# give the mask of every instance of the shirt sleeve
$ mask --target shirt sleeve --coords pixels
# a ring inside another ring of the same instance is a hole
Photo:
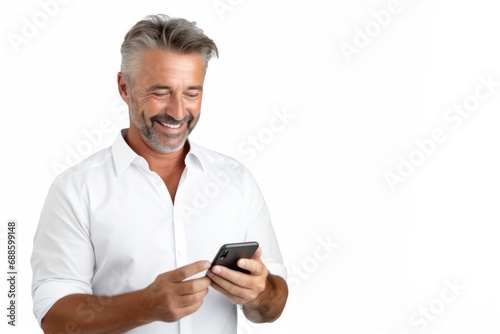
[[[40,216],[39,223],[35,234],[31,262],[33,274],[32,287],[33,309],[35,315],[40,325],[43,318],[56,301],[65,296],[72,294],[92,294],[91,282],[95,262],[87,215],[84,214],[82,195],[82,190],[76,191],[75,185],[57,179],[50,188]]]
[[[250,241],[258,241],[263,251],[262,260],[271,274],[279,276],[286,280],[287,276],[287,271],[283,263],[283,260],[276,235],[271,221],[269,211],[262,194],[253,176],[248,173],[247,210],[246,218],[248,226],[245,240]]]

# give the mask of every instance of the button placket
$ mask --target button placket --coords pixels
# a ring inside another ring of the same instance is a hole
[[[175,237],[176,256],[177,268],[188,264],[189,263],[187,247],[186,240],[186,235],[184,221],[180,212],[179,206],[173,205],[173,221]],[[182,174],[179,183],[176,194],[175,203],[182,203],[183,199],[183,193],[182,189],[185,181],[186,175],[187,170],[185,169]]]

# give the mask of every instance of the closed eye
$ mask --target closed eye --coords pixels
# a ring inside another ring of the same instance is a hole
[[[154,97],[159,98],[165,98],[169,96],[170,94],[170,92],[153,92],[151,93]]]
[[[194,100],[200,97],[201,95],[201,89],[191,89],[193,90],[185,91],[184,94],[185,98]]]

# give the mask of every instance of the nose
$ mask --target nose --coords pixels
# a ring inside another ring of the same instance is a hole
[[[185,114],[185,109],[184,102],[182,96],[174,95],[171,100],[169,105],[168,108],[167,114],[168,114],[177,120],[181,120],[184,118]]]

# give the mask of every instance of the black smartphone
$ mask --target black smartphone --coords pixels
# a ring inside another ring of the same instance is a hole
[[[238,271],[245,273],[250,273],[248,271],[241,268],[237,266],[237,261],[242,258],[251,258],[259,246],[258,242],[253,241],[249,242],[232,243],[223,245],[219,250],[213,261],[211,266],[218,265],[224,266],[230,269]]]

